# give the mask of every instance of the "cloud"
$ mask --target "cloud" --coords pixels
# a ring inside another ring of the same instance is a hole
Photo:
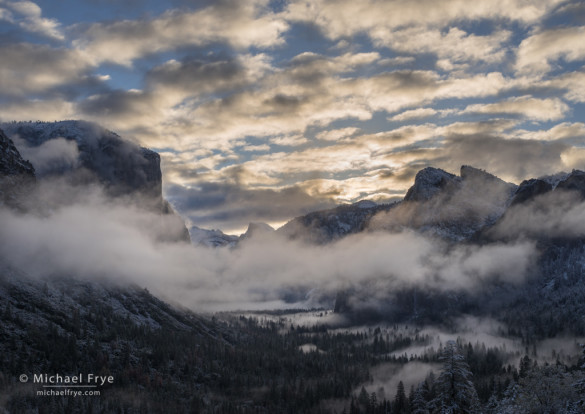
[[[557,190],[539,196],[531,202],[512,206],[506,213],[503,218],[490,232],[494,237],[509,239],[519,239],[528,237],[537,238],[541,237],[582,238],[585,234],[585,206],[579,193]]]
[[[164,108],[164,103],[156,100],[159,97],[152,93],[138,90],[126,90],[118,89],[90,96],[78,104],[78,111],[93,120],[103,120],[109,125],[115,125],[123,129],[131,129],[142,125],[148,126],[152,123],[160,122],[162,117],[162,112]]]
[[[314,200],[313,210],[327,202],[352,202],[362,198],[391,199],[405,190],[418,170],[429,165],[458,168],[461,163],[478,165],[517,180],[571,166],[579,167],[583,155],[577,146],[583,135],[579,119],[580,103],[585,102],[585,76],[578,67],[584,55],[578,40],[582,35],[582,22],[566,20],[580,7],[560,1],[482,0],[471,3],[461,0],[329,1],[294,1],[278,4],[266,0],[172,1],[174,8],[158,14],[141,14],[142,0],[123,5],[107,0],[94,1],[91,6],[105,8],[93,20],[68,27],[54,26],[54,36],[50,38],[50,22],[33,2],[0,0],[0,17],[11,29],[0,39],[1,120],[48,120],[82,118],[96,121],[126,137],[164,153],[165,184],[191,189],[204,183],[240,186],[240,190],[281,192],[292,187]],[[465,136],[485,136],[489,144],[478,143],[486,159],[474,152],[466,140],[458,150],[454,141]],[[31,30],[16,25],[34,21],[46,35],[32,37],[40,43],[18,43],[14,39],[31,39]],[[517,140],[536,142],[522,158]],[[96,21],[115,7],[121,17]],[[497,151],[511,150],[502,156],[510,165],[497,161]],[[228,226],[241,228],[246,223],[230,220]],[[537,142],[562,140],[548,147]],[[58,35],[67,35],[67,42],[59,42]],[[520,168],[525,161],[538,163]]]
[[[2,105],[2,110],[0,114],[0,119],[2,122],[15,121],[24,121],[37,120],[51,122],[55,120],[68,119],[72,119],[77,113],[74,104],[64,99],[55,98],[42,100],[36,99],[31,100],[23,99],[13,100],[6,104]]]
[[[42,9],[35,3],[31,1],[10,1],[4,0],[0,2],[0,18],[11,23],[16,24],[23,29],[29,32],[39,34],[48,38],[58,40],[64,40],[65,37],[60,29],[60,24],[57,20],[42,17]],[[3,8],[4,7],[10,9],[10,11]]]
[[[312,83],[316,80],[320,80],[325,75],[334,75],[351,72],[361,67],[372,64],[380,59],[380,55],[378,52],[358,53],[347,53],[334,57],[330,57],[312,52],[304,52],[291,59],[287,66],[289,76],[296,81],[300,83]]]
[[[484,104],[476,104],[467,106],[463,112],[491,114],[507,114],[520,116],[529,119],[539,121],[552,121],[564,118],[570,107],[561,100],[557,98],[550,98],[540,99],[529,96],[522,96],[507,99],[496,103]]]
[[[356,235],[327,246],[315,247],[274,237],[252,239],[235,250],[198,248],[182,243],[161,243],[165,235],[179,232],[180,228],[172,218],[146,212],[138,208],[136,204],[107,199],[97,187],[71,187],[59,181],[53,183],[41,182],[35,208],[28,214],[19,214],[0,208],[0,237],[11,242],[0,244],[0,256],[4,262],[17,267],[32,276],[69,275],[81,278],[102,278],[138,284],[169,300],[197,310],[212,310],[262,307],[269,303],[276,307],[286,306],[283,299],[290,290],[334,294],[340,287],[367,286],[374,301],[385,301],[392,290],[407,287],[422,286],[445,291],[462,289],[476,291],[484,280],[502,277],[515,283],[527,272],[523,265],[531,253],[531,246],[517,243],[465,248],[451,252],[444,245],[410,232],[397,234],[377,233]],[[264,194],[270,202],[281,196]],[[207,204],[213,206],[215,201],[207,199]],[[263,196],[257,191],[253,196]]]
[[[269,62],[270,58],[265,54],[249,55],[244,54],[231,57],[215,57],[200,59],[189,56],[180,61],[170,60],[159,66],[155,67],[148,72],[145,77],[148,89],[153,90],[161,89],[179,94],[182,97],[190,95],[200,97],[209,94],[236,90],[259,80],[268,72],[272,70]]]
[[[363,32],[375,39],[378,33],[414,25],[443,27],[457,21],[483,19],[510,20],[525,24],[533,23],[544,16],[562,1],[560,0],[549,1],[539,0],[529,4],[520,0],[507,1],[503,0],[492,1],[488,0],[481,0],[471,3],[461,0],[450,0],[439,2],[427,0],[402,0],[387,2],[368,0],[357,3],[350,0],[337,1],[329,0],[319,0],[308,3],[300,0],[291,2],[286,11],[287,19],[316,25],[330,40],[354,36]]]
[[[359,128],[352,127],[342,128],[342,129],[322,131],[316,135],[316,138],[327,141],[337,141],[349,138],[353,135],[359,131]]]
[[[305,214],[315,208],[329,208],[334,205],[326,198],[310,195],[298,187],[288,187],[277,190],[262,188],[249,188],[243,183],[231,182],[220,182],[216,183],[206,182],[204,178],[197,185],[190,188],[176,185],[166,185],[165,190],[165,196],[184,217],[188,217],[193,224],[205,228],[221,228],[226,232],[243,231],[249,222],[263,221],[271,223],[281,223],[293,217]]]
[[[443,147],[435,162],[449,170],[456,170],[463,164],[472,165],[490,172],[507,180],[517,182],[530,177],[536,177],[548,174],[554,174],[563,169],[561,154],[568,149],[568,146],[559,142],[547,142],[534,140],[514,139],[507,139],[494,136],[477,134],[479,135],[454,135],[446,139]]]
[[[441,365],[436,363],[432,364],[416,361],[412,361],[406,364],[384,363],[377,365],[371,369],[372,381],[364,386],[369,393],[375,392],[379,401],[384,399],[391,401],[396,394],[398,383],[402,381],[405,390],[410,390],[413,386],[415,390],[419,384],[424,381],[432,370],[435,374],[441,371]],[[361,385],[354,390],[354,394],[358,396],[361,389]],[[405,351],[401,349],[397,354],[403,355]],[[406,355],[411,356],[410,351]]]
[[[26,141],[15,136],[13,140],[22,157],[32,163],[37,177],[50,174],[59,174],[72,169],[78,165],[79,159],[79,152],[76,141],[68,140],[61,138],[57,138],[46,141],[38,146],[29,146]]]
[[[528,72],[545,73],[550,71],[554,62],[562,58],[568,62],[585,60],[585,46],[583,39],[585,36],[585,26],[578,27],[569,27],[544,30],[532,35],[521,42],[517,53],[516,70],[523,72]]]
[[[249,152],[267,152],[272,148],[267,144],[261,144],[257,145],[246,145],[241,147],[242,151]]]
[[[225,43],[236,49],[246,49],[251,47],[270,48],[283,43],[282,34],[288,30],[288,24],[268,9],[264,0],[248,0],[242,1],[218,2],[202,9],[191,11],[176,9],[167,11],[155,18],[148,20],[124,20],[107,23],[94,23],[88,26],[78,25],[79,36],[74,42],[75,47],[84,52],[96,62],[111,62],[130,67],[134,60],[153,54],[188,46],[204,46],[216,43]]]
[[[564,165],[569,169],[582,169],[585,164],[585,148],[581,147],[572,147],[567,149],[561,154],[561,158]]]
[[[570,72],[563,74],[548,81],[542,82],[542,86],[546,87],[559,88],[565,91],[564,96],[568,101],[581,103],[585,101],[585,73],[577,71],[575,72]]]
[[[510,135],[515,138],[532,139],[540,141],[551,141],[565,139],[581,139],[585,138],[585,124],[580,122],[573,123],[567,122],[563,122],[545,130],[523,130],[519,129],[514,131]],[[573,148],[576,150],[579,148]]]
[[[477,134],[492,135],[503,137],[508,137],[504,132],[512,130],[518,125],[518,121],[507,119],[495,118],[490,120],[482,121],[456,122],[443,126],[445,127],[438,128],[438,132],[443,136],[460,135],[475,135]]]
[[[432,108],[418,108],[416,109],[404,111],[387,119],[390,121],[394,121],[399,122],[416,119],[431,117],[439,112]]]
[[[500,72],[494,72],[469,76],[461,76],[441,77],[434,71],[397,71],[379,74],[370,78],[362,78],[348,81],[338,86],[349,93],[350,89],[357,96],[367,98],[367,103],[371,110],[378,111],[383,110],[390,113],[406,108],[426,105],[432,102],[445,99],[462,99],[474,97],[484,97],[493,96],[512,87],[515,81],[504,77]]]
[[[455,27],[451,27],[446,32],[436,29],[429,28],[422,25],[402,29],[386,28],[381,27],[371,31],[370,35],[378,46],[383,46],[402,53],[413,54],[430,53],[436,55],[443,66],[452,62],[481,62],[494,63],[503,60],[506,54],[505,44],[511,36],[511,31],[501,30],[489,35],[477,36]]]
[[[99,78],[90,74],[91,67],[76,51],[64,48],[55,48],[45,45],[39,45],[28,43],[17,43],[15,44],[0,44],[0,53],[3,57],[3,61],[0,67],[0,75],[3,85],[0,94],[5,96],[18,97],[28,97],[32,95],[45,95],[50,93],[57,94],[63,89],[81,88],[85,85],[99,84]]]

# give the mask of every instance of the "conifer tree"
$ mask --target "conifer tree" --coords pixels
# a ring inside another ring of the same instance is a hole
[[[479,401],[477,393],[471,380],[472,374],[458,344],[453,341],[449,341],[444,348],[440,359],[443,363],[442,371],[436,383],[438,393],[434,403],[435,408],[433,413],[450,414],[462,414],[477,413],[479,410]]]

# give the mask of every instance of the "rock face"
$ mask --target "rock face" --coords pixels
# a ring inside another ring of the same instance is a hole
[[[569,176],[563,180],[558,183],[555,189],[556,190],[576,191],[580,193],[582,198],[585,198],[585,172],[578,170],[573,170]]]
[[[95,124],[83,121],[61,121],[52,123],[44,122],[15,122],[0,124],[5,129],[6,135],[16,140],[17,145],[2,144],[3,154],[17,154],[16,146],[21,146],[20,150],[31,155],[31,163],[21,160],[2,159],[2,169],[13,170],[32,171],[35,162],[43,166],[44,173],[38,177],[40,181],[47,176],[66,176],[77,186],[97,181],[105,188],[108,195],[112,197],[131,197],[140,208],[154,213],[176,217],[176,222],[169,226],[169,230],[180,228],[179,235],[163,239],[169,241],[177,239],[189,242],[189,234],[181,219],[162,196],[162,173],[160,167],[160,156],[155,152],[123,139],[118,135]],[[72,154],[78,159],[67,164],[59,163],[56,168],[47,161],[47,154],[51,154],[57,161],[67,155],[70,162]],[[4,135],[1,142],[13,142]],[[163,220],[168,225],[170,220]]]
[[[403,202],[387,213],[376,216],[370,224],[370,228],[391,231],[400,231],[408,229],[439,237],[449,241],[462,241],[470,238],[483,228],[492,224],[504,214],[516,189],[515,185],[506,182],[493,175],[479,169],[463,165],[459,176],[431,167],[422,170],[416,175],[414,184],[408,191]]]
[[[434,168],[426,168],[418,173],[404,200],[391,209],[372,218],[367,229],[399,232],[406,230],[441,238],[453,247],[464,246],[472,249],[518,243],[533,243],[538,253],[531,261],[525,282],[517,283],[511,280],[508,271],[501,271],[494,280],[477,281],[477,292],[467,292],[456,288],[446,291],[434,291],[422,288],[396,288],[375,294],[383,299],[371,301],[371,290],[355,284],[338,292],[334,310],[359,323],[368,323],[375,320],[402,321],[421,323],[445,322],[464,314],[495,315],[504,321],[537,330],[550,329],[545,335],[558,334],[557,325],[547,320],[547,310],[556,308],[563,314],[558,318],[578,334],[585,331],[585,322],[582,317],[584,300],[585,240],[581,217],[585,195],[585,172],[577,170],[523,181],[519,186],[506,182],[484,171],[463,165],[459,177]]]
[[[450,191],[456,188],[460,185],[461,179],[453,174],[447,172],[443,170],[431,167],[427,167],[417,173],[415,179],[415,183],[407,192],[404,198],[404,201],[412,201],[419,202],[429,200],[439,193],[446,191]]]
[[[18,200],[27,187],[35,181],[35,171],[31,163],[23,159],[12,140],[7,137],[1,129],[0,131],[0,203],[8,205],[12,207],[19,207]]]
[[[21,144],[31,149],[38,148],[51,140],[62,139],[77,145],[79,156],[77,168],[89,171],[105,186],[112,195],[119,195],[131,193],[141,193],[152,197],[161,199],[162,183],[162,174],[160,168],[160,156],[155,152],[123,139],[118,135],[95,124],[83,121],[62,121],[53,123],[43,122],[21,122],[5,123],[0,125],[8,136],[18,139]],[[32,160],[33,166],[36,160]]]
[[[546,193],[553,190],[553,185],[545,180],[539,179],[530,179],[522,182],[519,186],[514,196],[511,204],[514,205],[521,204],[528,201],[533,199],[538,196]]]
[[[34,168],[29,161],[24,160],[16,148],[12,140],[6,136],[4,132],[0,130],[0,176],[23,175],[31,177],[31,178],[35,176]]]

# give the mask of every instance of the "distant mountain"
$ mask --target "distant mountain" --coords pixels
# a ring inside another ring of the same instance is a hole
[[[502,216],[510,204],[517,188],[514,184],[508,183],[484,171],[468,166],[462,166],[458,176],[436,168],[428,167],[418,172],[413,185],[409,188],[403,201],[390,204],[379,204],[366,200],[350,205],[344,205],[328,210],[313,212],[290,221],[276,232],[292,239],[299,239],[318,244],[328,243],[352,234],[368,231],[384,231],[397,232],[406,228],[454,241],[466,240],[483,228],[492,224]]]
[[[260,222],[249,223],[249,225],[246,232],[238,236],[225,234],[220,230],[215,229],[209,230],[200,228],[196,226],[190,227],[189,232],[192,243],[197,246],[203,246],[213,248],[225,247],[234,248],[240,243],[246,240],[254,239],[264,237],[264,236],[274,234],[275,230],[268,224]]]
[[[342,238],[348,235],[358,233],[367,230],[371,220],[376,214],[389,211],[396,206],[393,204],[385,204],[379,205],[371,201],[365,200],[354,204],[348,205],[342,205],[332,209],[313,212],[303,216],[293,219],[277,230],[277,234],[292,239],[296,239],[312,243],[321,244],[328,243]]]
[[[505,243],[520,241],[534,243],[539,254],[524,282],[520,284],[511,281],[506,273],[491,281],[479,281],[475,291],[408,288],[385,293],[377,291],[378,300],[374,306],[366,291],[357,286],[338,292],[335,310],[361,322],[383,319],[394,322],[401,321],[448,324],[453,318],[465,314],[494,317],[506,323],[515,332],[533,338],[553,336],[563,332],[580,335],[585,334],[585,321],[581,316],[585,311],[585,226],[581,225],[585,198],[585,173],[579,170],[524,181],[518,186],[504,181],[484,171],[463,165],[459,176],[434,168],[425,168],[418,173],[404,200],[371,218],[364,231],[385,231],[396,232],[407,229],[442,239],[453,248],[464,246],[471,249],[486,246],[498,247]],[[320,231],[340,235],[344,234],[344,226],[332,227],[321,225]],[[310,234],[316,231],[314,222],[303,230]],[[295,223],[307,223],[306,218],[299,218]],[[311,213],[317,217],[326,213]]]
[[[504,213],[509,206],[517,189],[516,184],[508,183],[491,174],[473,167],[465,165],[461,167],[459,176],[431,167],[425,168],[417,173],[414,184],[408,191],[403,201],[386,214],[380,214],[371,223],[370,230],[400,231],[405,228],[413,229],[419,232],[452,241],[460,241],[469,239],[482,229],[495,223]]]
[[[196,226],[189,227],[189,232],[192,244],[196,246],[203,246],[212,248],[221,247],[236,247],[239,237],[240,236],[228,235],[219,230],[209,230],[200,228]]]

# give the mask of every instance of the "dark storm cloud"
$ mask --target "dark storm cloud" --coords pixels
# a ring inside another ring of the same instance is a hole
[[[303,103],[304,99],[303,97],[290,96],[282,94],[276,94],[275,96],[262,102],[263,104],[269,107],[273,108],[278,111],[286,110],[287,111],[291,110],[295,110]]]
[[[201,227],[213,227],[222,222],[234,224],[261,220],[272,221],[284,221],[312,210],[332,207],[333,203],[325,198],[312,197],[300,188],[294,186],[285,188],[281,190],[247,188],[236,184],[218,183],[201,183],[195,188],[188,188],[177,185],[170,185],[165,190],[166,196],[183,216],[190,217],[195,224]]]
[[[118,118],[124,118],[131,117],[133,118],[145,116],[147,113],[155,111],[156,107],[153,103],[154,98],[152,94],[139,91],[130,91],[118,89],[109,91],[102,94],[92,96],[80,103],[78,107],[81,112],[86,115],[91,116]]]
[[[65,92],[70,97],[78,95],[84,90],[100,87],[102,83],[97,76],[91,74],[91,67],[85,59],[75,51],[69,49],[26,43],[19,43],[15,44],[0,44],[0,55],[2,59],[0,66],[0,77],[2,84],[0,95],[12,97],[20,97],[32,95],[41,96],[49,96]]]
[[[231,58],[208,60],[206,61],[192,57],[188,57],[180,61],[170,61],[162,65],[155,67],[146,74],[146,83],[150,88],[163,87],[200,93],[224,90],[240,86],[246,79],[246,69],[236,60]]]

